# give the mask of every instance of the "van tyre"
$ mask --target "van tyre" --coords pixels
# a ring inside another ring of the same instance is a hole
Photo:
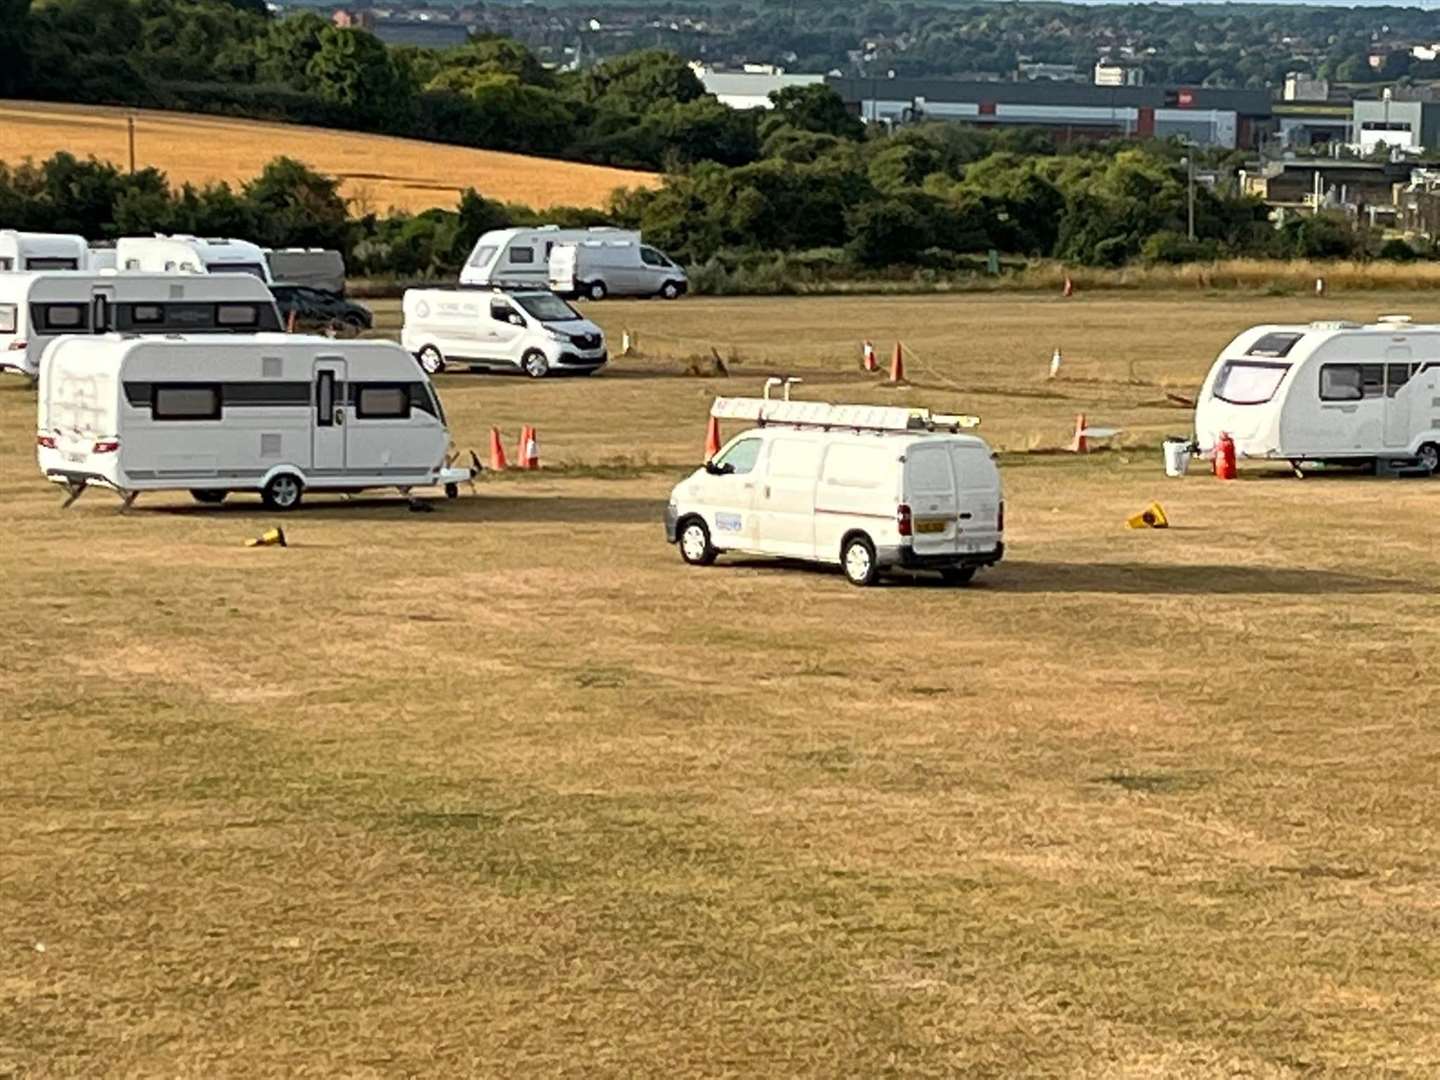
[[[663,299],[670,300],[678,299],[681,291],[679,286],[676,282],[670,281],[664,284],[660,291],[660,295]]]
[[[940,570],[940,576],[943,583],[949,586],[959,587],[971,584],[976,574],[977,568],[972,566],[966,567],[945,567]]]
[[[303,494],[303,484],[299,478],[293,474],[283,473],[272,478],[262,490],[262,501],[268,509],[282,512],[295,509],[300,504]]]
[[[531,378],[536,379],[543,378],[548,374],[550,369],[549,360],[543,352],[537,349],[533,349],[526,352],[522,359],[522,368],[525,374]]]
[[[1440,446],[1435,443],[1426,443],[1420,446],[1417,455],[1417,461],[1421,467],[1425,469],[1427,473],[1433,476],[1440,472]]]
[[[879,575],[874,546],[867,537],[860,535],[847,538],[842,547],[841,557],[842,567],[851,584],[862,587],[874,585],[878,579]]]
[[[445,367],[445,361],[443,356],[435,346],[425,346],[418,355],[418,360],[422,369],[429,375],[437,374],[443,371]]]
[[[703,520],[691,517],[682,522],[679,528],[678,545],[683,560],[690,565],[707,566],[713,564],[718,553],[711,541],[708,529]]]
[[[584,290],[586,295],[590,300],[599,301],[604,300],[608,294],[608,289],[603,281],[595,281],[586,285]]]
[[[208,489],[192,489],[190,493],[193,499],[201,504],[214,505],[222,503],[228,495],[228,491]]]

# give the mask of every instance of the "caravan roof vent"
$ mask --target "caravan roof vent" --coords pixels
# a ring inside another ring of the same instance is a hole
[[[1389,325],[1396,324],[1408,324],[1412,322],[1412,317],[1408,315],[1391,314],[1378,316],[1377,323]]]

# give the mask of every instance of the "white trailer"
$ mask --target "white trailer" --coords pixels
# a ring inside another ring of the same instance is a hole
[[[524,286],[546,287],[549,276],[549,259],[556,244],[583,242],[589,240],[623,241],[639,245],[641,233],[608,227],[565,229],[554,225],[536,228],[511,228],[487,232],[479,238],[461,272],[460,283],[466,286]]]
[[[51,343],[42,359],[38,400],[37,457],[43,475],[70,490],[68,505],[88,487],[98,485],[120,492],[128,505],[140,491],[188,490],[201,503],[218,503],[235,491],[257,492],[272,510],[293,510],[307,491],[355,492],[366,488],[444,486],[451,497],[471,472],[446,465],[449,438],[441,405],[429,380],[405,350],[391,342],[342,342],[322,337],[268,334],[223,339],[199,337],[137,338],[114,334],[97,338],[67,337]]]
[[[0,231],[0,272],[16,272],[54,270],[84,270],[88,268],[90,250],[87,242],[83,237],[76,235],[27,232],[5,229]]]
[[[169,235],[157,234],[151,237],[121,237],[116,244],[117,265],[120,270],[202,274],[240,273],[253,275],[268,284],[273,281],[264,249],[248,241],[222,238],[203,238],[182,234]]]
[[[131,334],[241,334],[282,330],[279,314],[268,286],[250,275],[205,275],[58,271],[0,275],[0,370],[11,370],[35,378],[45,346],[57,336],[71,334],[90,335],[115,331]]]
[[[1318,322],[1305,325],[1261,325],[1245,331],[1224,348],[1205,379],[1195,412],[1196,440],[1201,453],[1211,454],[1221,433],[1230,435],[1239,457],[1284,460],[1298,468],[1305,462],[1413,461],[1434,474],[1440,467],[1440,325],[1415,325],[1405,316],[1387,316],[1370,325],[1348,322]]]

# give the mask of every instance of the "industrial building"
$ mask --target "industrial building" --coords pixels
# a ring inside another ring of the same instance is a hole
[[[1255,148],[1274,130],[1271,100],[1268,91],[1134,86],[1099,86],[1053,82],[967,82],[941,79],[874,77],[831,77],[826,80],[852,110],[868,122],[903,123],[921,120],[954,120],[983,126],[1040,128],[1052,133],[1059,142],[1110,137],[1177,137],[1199,145],[1232,148]]]

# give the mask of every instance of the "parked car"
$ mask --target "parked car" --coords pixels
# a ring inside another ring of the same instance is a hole
[[[921,410],[894,407],[722,398],[713,403],[712,417],[750,420],[759,424],[732,439],[704,466],[674,488],[665,515],[666,534],[688,564],[708,565],[724,551],[838,564],[853,585],[871,585],[888,569],[936,571],[948,584],[967,584],[978,570],[1003,559],[1004,509],[1000,477],[987,443],[956,429],[974,418],[933,417]]]
[[[288,326],[293,311],[297,328],[305,329],[324,328],[354,334],[369,330],[373,327],[373,314],[367,307],[344,297],[308,286],[289,284],[278,284],[271,287],[284,324]]]

